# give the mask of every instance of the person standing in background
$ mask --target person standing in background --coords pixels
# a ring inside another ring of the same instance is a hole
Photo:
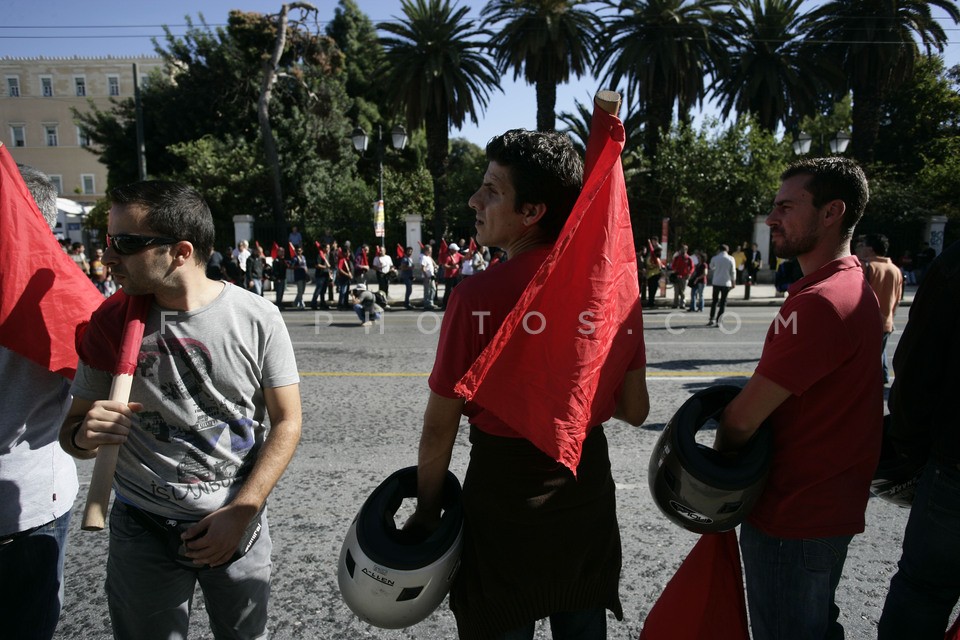
[[[78,492],[76,464],[58,445],[59,424],[70,402],[70,380],[12,351],[0,346],[0,384],[4,395],[3,410],[0,414],[0,627],[2,636],[22,640],[49,640],[54,635],[63,602],[64,555],[72,507]],[[48,176],[31,167],[18,165],[22,177],[52,233],[57,221],[56,188]]]

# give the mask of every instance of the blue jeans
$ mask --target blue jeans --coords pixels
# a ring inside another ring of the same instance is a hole
[[[603,640],[607,637],[606,612],[602,607],[597,609],[556,613],[549,616],[552,636],[553,640]],[[532,640],[535,633],[535,620],[526,625],[498,636],[496,640]]]
[[[432,278],[424,277],[423,284],[423,309],[432,309],[434,305],[435,289],[435,282]]]
[[[690,311],[702,311],[704,306],[704,298],[703,293],[705,285],[704,283],[700,282],[691,287],[691,299],[689,307]]]
[[[270,592],[271,558],[272,543],[265,509],[261,536],[243,557],[223,567],[190,569],[178,563],[166,543],[140,525],[131,515],[123,503],[115,501],[110,516],[110,534],[106,584],[109,613],[116,640],[167,640],[171,638],[186,638],[195,589],[198,582],[202,590],[213,634],[218,640],[267,638],[267,608]]]
[[[952,610],[960,598],[960,555],[956,552],[960,541],[960,471],[957,466],[931,462],[923,473],[914,498],[906,528],[898,571],[893,577],[879,623],[878,636],[880,640],[907,638],[922,640],[928,638],[943,639]]]
[[[405,307],[410,307],[410,298],[412,293],[413,283],[412,276],[409,277],[401,278],[401,280],[405,288],[405,296],[404,301]]]
[[[366,312],[362,304],[354,304],[353,308],[361,322],[365,322],[375,320],[381,320],[382,316],[381,312]]]
[[[835,603],[835,592],[841,576],[851,536],[808,539],[785,539],[768,536],[745,522],[741,527],[740,545],[744,564],[748,604],[753,640],[843,639],[843,627],[838,623],[839,609]]]
[[[37,639],[49,640],[53,636],[58,620],[63,600],[63,579],[64,553],[70,515],[69,511],[59,518],[22,537],[0,546],[0,623],[4,637],[30,640]]]

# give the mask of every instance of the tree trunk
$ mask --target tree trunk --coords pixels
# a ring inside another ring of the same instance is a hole
[[[285,47],[289,12],[292,8],[307,11],[318,11],[313,5],[305,2],[296,2],[282,5],[278,18],[278,33],[270,60],[264,62],[264,71],[257,111],[258,121],[262,135],[265,158],[270,174],[273,194],[272,203],[274,221],[279,225],[285,222],[280,165],[276,142],[270,122],[269,109],[273,86],[276,80],[279,63]]]
[[[429,108],[425,120],[427,143],[427,168],[433,179],[434,207],[433,223],[434,237],[438,242],[446,234],[446,211],[447,169],[449,150],[448,110],[445,102],[441,106]]]
[[[538,79],[536,83],[537,115],[537,130],[542,132],[555,131],[556,125],[556,103],[557,87],[555,83]]]
[[[854,87],[852,111],[852,152],[855,159],[862,165],[868,165],[873,162],[875,154],[875,146],[879,131],[881,107],[883,97],[881,87],[869,83],[864,85]]]

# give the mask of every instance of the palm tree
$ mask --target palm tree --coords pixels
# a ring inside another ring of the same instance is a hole
[[[597,67],[605,70],[604,83],[614,87],[625,78],[628,105],[638,101],[646,115],[645,150],[650,155],[655,153],[661,135],[670,128],[675,103],[680,120],[688,121],[691,108],[701,103],[705,95],[705,78],[711,75],[721,77],[726,67],[727,52],[733,39],[727,12],[728,0],[642,0],[607,0],[617,11],[616,17],[608,20],[603,39],[605,43],[598,56]]]
[[[601,27],[595,12],[579,8],[586,0],[494,0],[482,10],[487,28],[496,26],[495,34],[490,44],[500,73],[513,68],[515,80],[522,74],[527,83],[535,85],[537,98],[537,130],[550,131],[555,129],[556,117],[555,113],[557,85],[568,82],[572,73],[578,78],[590,70],[595,54],[596,43]]]
[[[448,0],[402,0],[403,20],[378,24],[378,28],[392,35],[381,39],[385,52],[384,82],[396,91],[398,107],[403,109],[408,125],[413,129],[425,124],[427,143],[427,167],[434,182],[434,237],[441,238],[445,232],[446,204],[446,177],[450,126],[462,127],[467,117],[476,125],[478,110],[486,107],[491,89],[499,88],[497,72],[492,60],[484,53],[491,34],[466,18],[469,8],[453,8]]]
[[[789,130],[795,129],[801,117],[815,115],[819,97],[828,86],[834,85],[842,79],[841,70],[829,61],[812,55],[802,38],[811,28],[808,16],[800,11],[805,0],[740,0],[733,9],[734,28],[738,40],[733,53],[730,73],[719,78],[712,92],[719,98],[724,119],[732,112],[753,114],[762,128],[773,133],[781,122]]]
[[[914,65],[921,54],[916,38],[920,40],[928,56],[934,51],[942,53],[948,39],[944,30],[931,14],[932,6],[941,9],[956,23],[960,22],[960,9],[953,0],[832,0],[811,12],[810,17],[816,26],[809,33],[810,38],[821,43],[827,55],[841,61],[848,82],[838,89],[853,92],[853,155],[864,164],[872,162],[880,122],[882,101],[889,92],[902,84],[912,75]]]

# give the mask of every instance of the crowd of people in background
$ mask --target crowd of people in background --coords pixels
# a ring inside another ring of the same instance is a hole
[[[306,285],[311,282],[315,285],[309,307],[313,309],[356,310],[358,293],[375,284],[377,290],[369,296],[360,296],[369,312],[371,299],[380,307],[390,306],[390,284],[403,285],[403,309],[415,309],[411,298],[414,281],[418,278],[423,280],[424,293],[420,307],[425,310],[444,309],[451,290],[465,279],[505,259],[502,251],[491,252],[488,248],[477,245],[474,239],[421,243],[419,262],[415,263],[413,246],[396,245],[394,257],[384,246],[363,244],[355,249],[350,240],[336,241],[328,231],[311,245],[304,242],[302,233],[294,226],[285,247],[273,241],[269,250],[256,241],[240,240],[235,247],[229,247],[223,252],[214,249],[207,262],[207,278],[228,281],[262,296],[271,291],[275,292],[275,304],[282,309],[287,308],[284,300],[288,283],[295,288],[291,309],[306,309],[308,305],[304,298]]]
[[[506,259],[502,250],[478,246],[473,239],[422,243],[419,262],[415,264],[413,248],[397,245],[394,258],[384,246],[363,244],[354,251],[350,239],[338,243],[328,231],[310,247],[295,224],[291,229],[286,247],[273,242],[270,250],[244,239],[222,252],[214,249],[207,262],[207,276],[212,279],[222,279],[261,295],[274,291],[276,305],[284,310],[287,284],[292,284],[294,292],[293,309],[306,309],[308,305],[303,298],[307,283],[316,285],[308,307],[312,309],[352,310],[352,284],[367,284],[370,272],[375,275],[375,285],[385,301],[390,301],[390,284],[400,284],[404,287],[403,309],[415,309],[411,296],[414,282],[422,278],[424,293],[420,307],[424,310],[444,309],[450,293],[463,279]],[[644,308],[654,309],[660,296],[662,305],[691,312],[704,312],[705,287],[711,286],[714,299],[710,307],[720,312],[707,323],[718,327],[729,292],[737,286],[756,283],[758,273],[763,266],[763,256],[756,243],[743,242],[730,251],[729,244],[716,247],[712,253],[682,244],[666,258],[659,240],[650,237],[637,253],[638,275]],[[107,298],[118,289],[107,266],[102,261],[103,249],[98,247],[90,258],[81,242],[60,241],[64,250]],[[917,251],[904,250],[898,259],[888,258],[902,276],[903,285],[920,285],[936,254],[927,243],[922,243]],[[804,276],[795,260],[775,259],[774,282],[777,297],[783,297],[791,285]],[[734,263],[734,277],[728,285],[722,274],[715,281],[710,266],[711,260],[725,251]]]

